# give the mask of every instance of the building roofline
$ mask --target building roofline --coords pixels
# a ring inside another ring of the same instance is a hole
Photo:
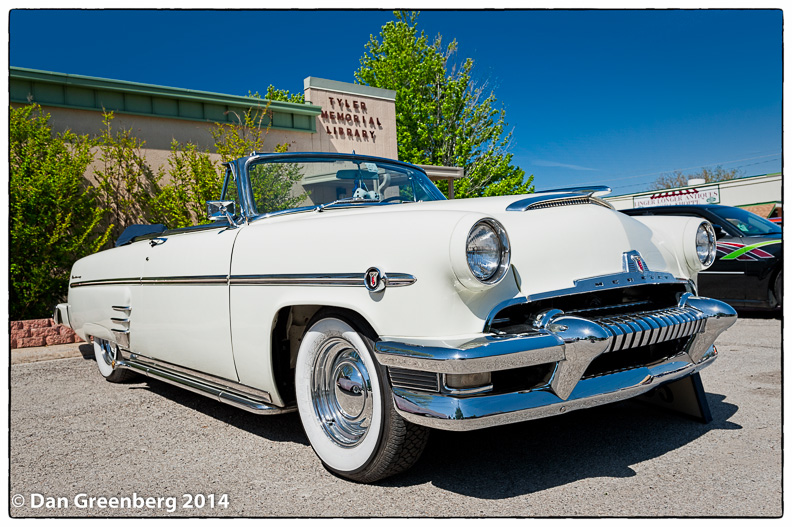
[[[781,177],[783,172],[776,172],[776,173],[748,176],[719,181],[693,185],[689,185],[678,187],[645,191],[634,193],[623,194],[612,196],[608,196],[607,199],[611,199],[627,197],[633,197],[656,194],[663,192],[668,192],[691,188],[699,188],[745,181],[745,180],[757,178],[767,178],[775,176]]]
[[[321,107],[317,105],[260,99],[248,96],[239,96],[134,82],[54,72],[17,67],[9,67],[9,98],[12,103],[36,103],[41,105],[98,111],[109,110],[114,112],[168,118],[217,122],[234,122],[233,114],[258,106],[266,106],[271,118],[268,124],[274,128],[308,132],[316,132],[316,117],[321,114]]]
[[[197,90],[157,85],[128,81],[54,72],[18,67],[9,67],[9,74],[10,78],[69,85],[87,88],[94,88],[145,95],[164,96],[186,99],[228,104],[239,106],[249,105],[258,99],[248,96],[240,96]],[[310,104],[296,103],[281,101],[269,101],[265,98],[261,101],[268,101],[273,111],[283,110],[295,113],[315,116],[321,114],[321,107]]]
[[[352,95],[362,96],[395,101],[396,97],[396,91],[387,89],[326,79],[314,77],[307,77],[304,81],[304,91],[310,88],[322,90],[325,90]]]

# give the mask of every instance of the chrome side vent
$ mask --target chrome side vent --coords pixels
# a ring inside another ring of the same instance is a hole
[[[413,390],[420,390],[434,392],[440,392],[439,378],[437,373],[419,371],[390,367],[388,371],[391,383],[393,387],[399,387]]]
[[[131,310],[131,306],[112,306],[112,309],[121,313],[126,316],[114,317],[111,318],[111,322],[116,325],[121,326],[121,329],[117,328],[111,328],[117,344],[125,349],[129,349],[130,343],[129,334],[129,330]]]

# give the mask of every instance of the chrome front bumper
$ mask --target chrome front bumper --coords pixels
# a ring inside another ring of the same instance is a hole
[[[378,361],[386,367],[442,374],[483,373],[554,363],[553,375],[546,385],[511,393],[463,395],[394,386],[392,390],[395,408],[406,420],[429,427],[453,430],[468,430],[539,418],[634,397],[665,383],[693,374],[711,363],[717,354],[713,345],[717,337],[736,321],[737,315],[732,307],[720,301],[684,294],[675,308],[610,317],[601,317],[593,320],[567,315],[557,309],[548,312],[536,322],[537,331],[518,335],[486,335],[455,346],[422,346],[391,341],[379,341],[374,349]],[[581,378],[591,362],[601,354],[645,346],[683,338],[688,339],[684,351],[659,363],[589,378]]]

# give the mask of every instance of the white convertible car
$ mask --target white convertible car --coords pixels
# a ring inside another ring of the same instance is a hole
[[[714,340],[737,319],[735,311],[725,303],[696,296],[696,274],[711,264],[716,254],[715,234],[709,222],[691,217],[627,217],[600,198],[609,188],[566,189],[525,195],[447,201],[420,168],[398,161],[348,154],[300,153],[292,154],[254,154],[227,164],[223,195],[208,204],[210,224],[170,231],[158,225],[129,227],[113,249],[83,258],[73,266],[67,303],[58,305],[54,317],[94,344],[99,371],[111,383],[139,373],[163,380],[260,415],[297,411],[314,451],[331,472],[368,483],[407,469],[419,458],[431,428],[462,431],[539,418],[629,398],[692,376],[715,359]]]

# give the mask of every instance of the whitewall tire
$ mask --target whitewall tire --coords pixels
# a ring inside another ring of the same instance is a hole
[[[363,482],[372,482],[405,470],[416,462],[428,438],[428,430],[404,421],[394,410],[384,368],[373,359],[371,339],[355,329],[350,321],[341,316],[326,316],[315,321],[304,336],[299,350],[295,371],[295,384],[297,404],[303,427],[315,452],[329,470],[350,479]]]
[[[119,352],[117,345],[106,340],[94,337],[93,342],[94,352],[99,371],[107,381],[117,383],[124,382],[134,378],[136,374],[128,369],[115,368],[115,360],[118,358]]]

